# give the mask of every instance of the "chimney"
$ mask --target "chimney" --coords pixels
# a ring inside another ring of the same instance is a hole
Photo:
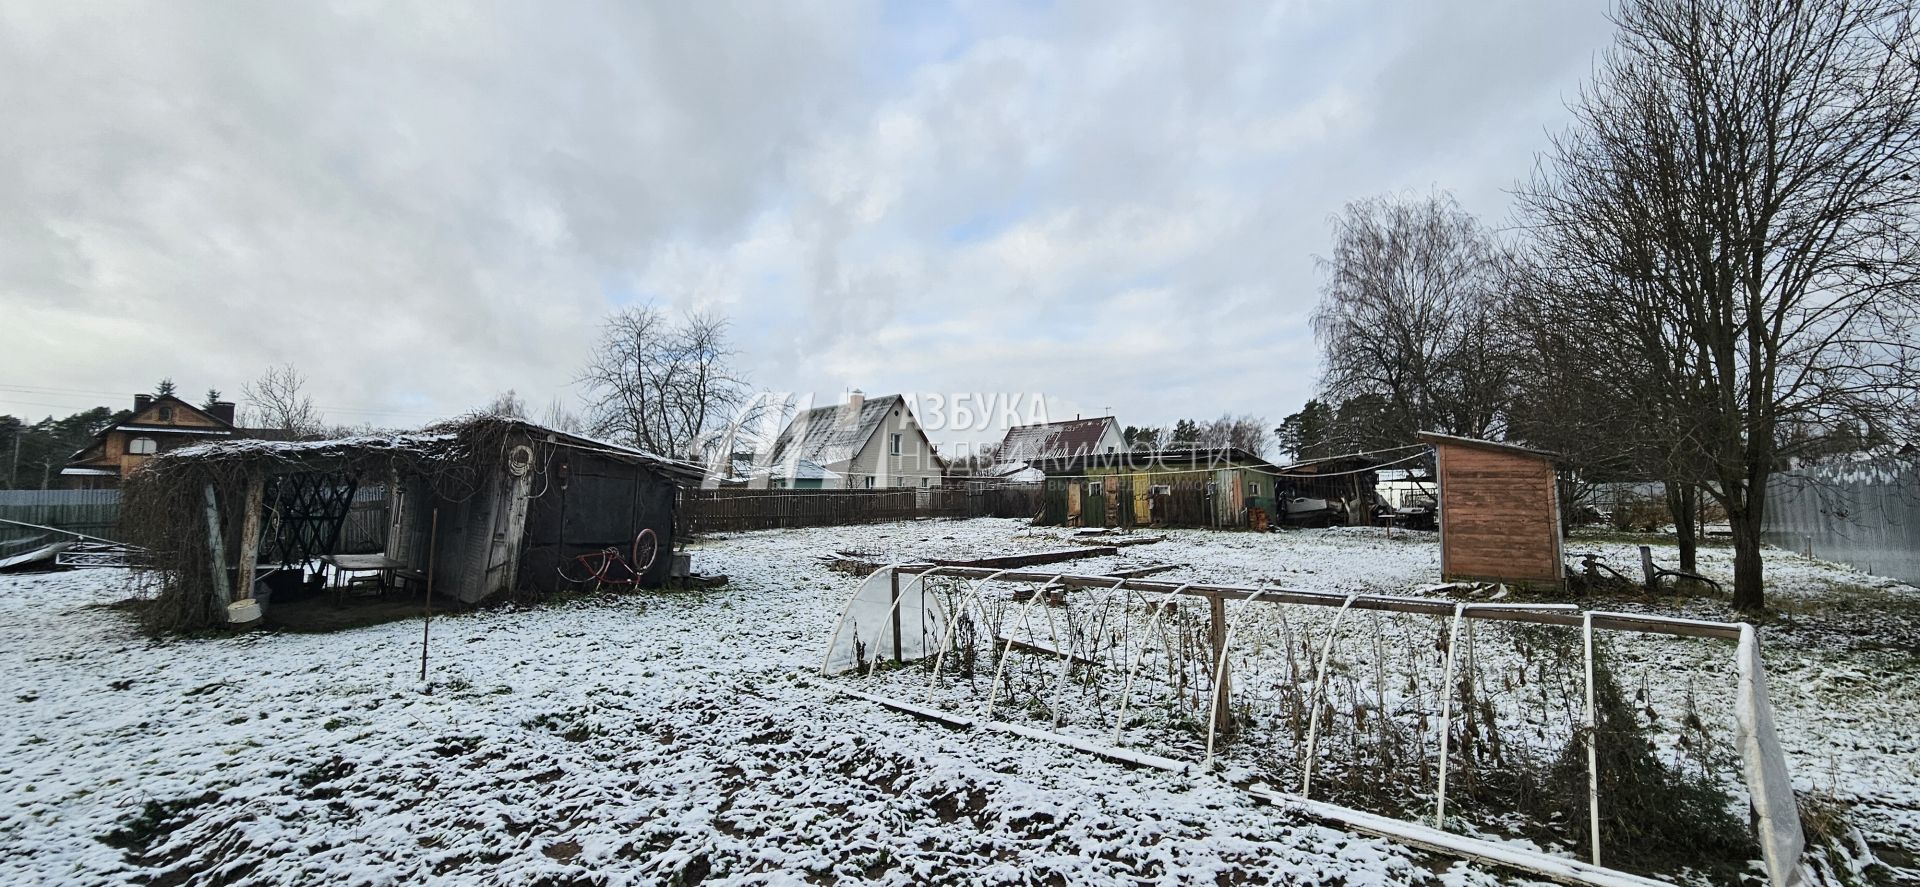
[[[150,394],[141,393],[134,396],[134,412],[138,413],[148,408],[151,404],[153,399]]]
[[[858,422],[861,411],[864,405],[864,392],[857,388],[851,391],[848,396],[846,417],[849,424],[854,424]]]
[[[213,402],[208,408],[208,412],[213,416],[229,425],[233,425],[235,421],[235,412],[236,406],[234,402],[221,400]]]

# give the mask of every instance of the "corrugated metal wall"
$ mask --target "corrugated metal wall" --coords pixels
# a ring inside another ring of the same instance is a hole
[[[1769,483],[1765,540],[1784,549],[1825,559],[1845,563],[1876,574],[1895,577],[1909,583],[1920,584],[1920,470],[1911,463],[1878,462],[1816,467],[1776,477]]]
[[[117,490],[0,490],[0,518],[54,527],[109,539],[122,539],[117,525],[121,492]],[[343,524],[338,550],[343,553],[374,553],[384,549],[387,521],[384,486],[375,485],[357,490],[352,506]],[[0,523],[0,543],[39,535],[43,532]]]
[[[119,539],[117,524],[120,495],[119,490],[0,490],[0,518],[48,526],[110,539]],[[38,531],[0,524],[0,542],[38,535]]]

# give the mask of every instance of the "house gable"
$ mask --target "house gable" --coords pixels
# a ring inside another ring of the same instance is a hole
[[[874,478],[874,487],[931,487],[944,476],[945,467],[905,398],[898,398],[893,409],[882,415],[858,453],[846,466],[848,486],[865,487],[867,477]],[[893,437],[900,434],[901,446],[899,453],[893,452]]]
[[[203,409],[172,395],[162,395],[155,398],[132,416],[110,429],[137,430],[145,429],[186,432],[201,431],[232,432],[233,425]]]

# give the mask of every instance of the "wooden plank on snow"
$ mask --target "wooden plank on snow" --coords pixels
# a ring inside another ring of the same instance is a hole
[[[945,559],[932,561],[936,566],[965,567],[1001,569],[1012,569],[1094,557],[1116,555],[1119,549],[1111,545],[1056,549],[1045,551],[967,559]]]

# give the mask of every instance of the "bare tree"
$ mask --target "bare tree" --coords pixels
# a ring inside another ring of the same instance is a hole
[[[579,434],[586,432],[586,425],[579,415],[568,408],[559,396],[551,399],[542,421],[545,426],[556,430]]]
[[[1489,232],[1446,193],[1415,200],[1381,197],[1349,204],[1336,220],[1333,254],[1316,260],[1326,278],[1312,324],[1323,351],[1322,389],[1330,401],[1376,404],[1378,408],[1348,413],[1369,420],[1337,430],[1342,444],[1358,449],[1409,443],[1420,429],[1480,437],[1499,433],[1511,380],[1509,361],[1498,323],[1506,281],[1507,254]]]
[[[323,418],[304,389],[305,380],[290,362],[280,366],[268,368],[259,379],[243,386],[243,396],[247,404],[247,425],[279,431],[293,438],[311,437],[320,434],[325,427]]]
[[[1204,447],[1231,447],[1263,456],[1270,440],[1271,431],[1264,417],[1224,415],[1212,422],[1202,423],[1199,427],[1198,444]]]
[[[1620,36],[1576,106],[1577,128],[1557,141],[1522,198],[1523,211],[1556,269],[1589,282],[1577,304],[1563,304],[1573,348],[1611,352],[1616,360],[1585,359],[1632,388],[1625,393],[1651,415],[1652,442],[1677,478],[1706,492],[1726,511],[1736,542],[1734,606],[1755,611],[1764,605],[1760,548],[1768,480],[1789,458],[1812,451],[1809,442],[1843,430],[1864,440],[1912,440],[1920,370],[1915,333],[1920,314],[1920,236],[1913,221],[1920,210],[1920,67],[1915,67],[1915,12],[1902,0],[1855,0],[1818,4],[1770,0],[1624,0],[1614,14]]]
[[[1697,486],[1689,480],[1694,474],[1688,437],[1691,418],[1661,394],[1658,364],[1627,358],[1613,342],[1621,304],[1634,296],[1606,290],[1615,283],[1579,266],[1584,255],[1567,264],[1549,256],[1536,255],[1523,262],[1507,316],[1514,347],[1515,385],[1508,411],[1509,436],[1558,453],[1568,469],[1560,474],[1560,498],[1565,526],[1571,526],[1573,513],[1592,496],[1599,482],[1656,479],[1664,482],[1683,571],[1694,572],[1697,564]]]
[[[512,418],[527,419],[527,407],[524,399],[520,398],[515,390],[510,388],[495,395],[484,410],[487,414]]]
[[[701,449],[714,441],[714,433],[740,421],[739,411],[751,405],[747,387],[730,366],[733,353],[726,340],[727,322],[715,316],[689,313],[676,322],[652,307],[624,309],[608,317],[602,339],[578,380],[588,389],[589,427],[597,434],[625,441],[648,451],[679,457],[702,457]]]

